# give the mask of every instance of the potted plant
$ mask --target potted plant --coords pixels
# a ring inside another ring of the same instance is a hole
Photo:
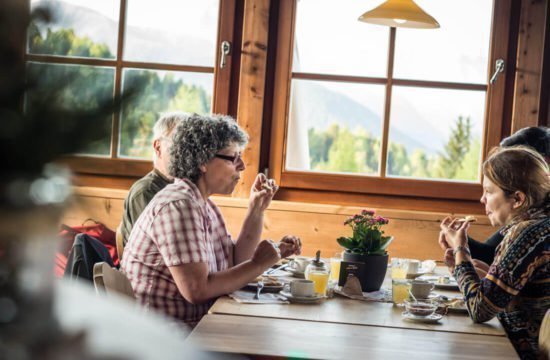
[[[352,236],[348,237],[338,237],[337,242],[346,249],[343,256],[343,261],[349,263],[357,263],[361,264],[358,275],[363,291],[367,292],[379,290],[384,280],[387,268],[388,260],[388,255],[386,249],[393,240],[393,236],[386,236],[381,226],[388,225],[389,219],[377,215],[371,210],[362,210],[361,214],[356,214],[345,220],[344,225],[349,225],[352,229]],[[344,262],[343,266],[347,266]]]

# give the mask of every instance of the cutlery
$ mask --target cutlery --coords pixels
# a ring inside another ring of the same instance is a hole
[[[268,275],[273,273],[279,270],[282,270],[288,267],[289,265],[289,263],[285,264],[284,264],[275,268],[273,268],[265,272],[265,275]]]
[[[260,293],[264,287],[264,285],[263,281],[259,281],[257,284],[257,291],[255,297],[254,295],[254,299],[259,300],[260,298]]]
[[[414,302],[418,302],[418,301],[414,295],[413,294],[411,290],[409,288],[408,292],[411,297],[412,298]]]

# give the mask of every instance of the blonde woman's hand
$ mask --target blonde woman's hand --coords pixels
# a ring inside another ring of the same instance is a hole
[[[450,248],[455,249],[459,246],[467,246],[468,241],[467,232],[471,223],[462,221],[459,219],[454,219],[450,217],[446,217],[440,224],[441,231],[443,232],[444,237],[444,241],[448,244]]]

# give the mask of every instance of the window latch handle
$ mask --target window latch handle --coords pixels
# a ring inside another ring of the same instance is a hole
[[[226,63],[226,57],[230,54],[231,48],[231,43],[228,41],[222,41],[221,45],[220,46],[221,56],[220,65],[220,69],[222,69],[225,67]]]
[[[495,63],[495,71],[490,80],[490,84],[494,84],[501,73],[504,72],[505,63],[503,59],[497,59]]]

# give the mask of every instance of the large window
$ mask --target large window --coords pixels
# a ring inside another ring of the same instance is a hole
[[[497,105],[499,101],[497,88],[504,86],[502,78],[493,85],[488,84],[496,59],[504,56],[505,45],[491,44],[491,35],[498,34],[499,22],[495,20],[499,0],[466,0],[458,2],[447,0],[417,0],[418,4],[440,22],[441,28],[436,30],[391,28],[357,22],[358,16],[367,10],[365,3],[352,0],[296,0],[281,4],[280,11],[275,104],[273,114],[274,128],[285,128],[273,136],[270,168],[284,187],[404,195],[474,199],[478,194],[481,162],[488,147],[495,144],[486,136],[497,113],[491,114],[490,105]]]
[[[153,2],[133,0],[47,0],[31,0],[31,8],[46,6],[51,12],[51,22],[34,22],[29,29],[27,49],[28,67],[53,83],[71,77],[70,87],[63,95],[63,105],[69,108],[85,108],[104,98],[122,94],[133,84],[139,84],[139,95],[126,102],[120,112],[98,125],[110,129],[108,137],[90,147],[73,162],[77,171],[127,175],[143,174],[152,156],[152,128],[161,113],[174,110],[201,113],[227,113],[228,84],[230,80],[230,59],[226,59],[226,68],[218,67],[220,43],[224,41],[232,42],[232,26],[236,2],[229,0],[158,0]]]

